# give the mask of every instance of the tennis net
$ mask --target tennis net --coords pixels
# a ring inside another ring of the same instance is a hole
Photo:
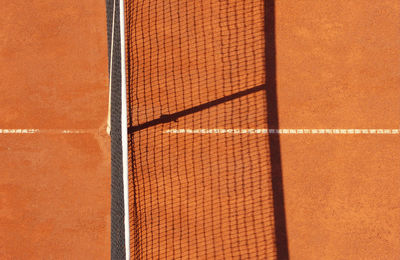
[[[253,0],[215,1],[210,0],[192,1],[163,1],[125,0],[123,4],[124,41],[123,45],[125,72],[116,76],[117,86],[113,86],[115,105],[121,107],[119,90],[125,76],[126,81],[128,192],[128,209],[121,204],[122,168],[114,169],[113,177],[118,184],[115,207],[119,209],[119,218],[114,219],[119,226],[118,243],[114,247],[116,251],[127,250],[126,256],[141,259],[182,259],[200,258],[274,259],[278,257],[276,221],[276,195],[273,188],[273,162],[271,158],[271,139],[268,133],[248,134],[269,127],[268,78],[266,46],[266,1]],[[123,163],[121,148],[121,120],[114,120],[119,127],[110,129],[113,137],[120,140],[116,145],[119,157],[114,160],[117,165]],[[124,210],[129,212],[129,231],[129,241],[120,242],[124,235],[121,215]],[[108,0],[108,11],[121,3]],[[121,115],[121,110],[115,109],[112,117]],[[209,134],[205,134],[206,129],[215,129]],[[114,21],[112,28],[121,26]]]

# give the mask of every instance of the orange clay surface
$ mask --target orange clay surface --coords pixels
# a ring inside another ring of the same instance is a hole
[[[0,36],[0,129],[37,129],[49,132],[32,134],[0,134],[0,259],[109,259],[110,243],[110,155],[109,138],[105,132],[108,97],[107,46],[105,1],[58,1],[44,0],[21,1],[2,1],[0,12],[1,31]],[[81,129],[81,134],[61,134],[64,129]]]
[[[85,134],[34,134],[30,135],[0,134],[0,259],[109,259],[109,140],[104,134],[108,98],[107,90],[106,32],[104,2],[92,1],[33,1],[3,2],[0,19],[2,25],[0,49],[1,92],[0,101],[0,128],[75,129],[85,129]],[[280,128],[400,128],[400,56],[397,50],[400,45],[400,3],[394,0],[370,1],[313,0],[301,1],[277,1],[276,14],[277,69]],[[281,135],[282,163],[290,259],[400,259],[400,207],[400,139],[398,135]]]
[[[400,36],[400,2],[393,0],[372,1],[358,0],[313,0],[291,1],[276,1],[277,82],[280,128],[389,128],[398,129],[400,125]],[[281,135],[283,179],[285,193],[289,251],[291,259],[400,259],[400,136],[358,135]]]

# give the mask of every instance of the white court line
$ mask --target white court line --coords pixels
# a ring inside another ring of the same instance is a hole
[[[380,135],[384,134],[395,135],[400,135],[400,129],[169,129],[164,131],[164,133],[175,134],[329,134],[333,135],[344,134],[376,134]],[[93,133],[98,131],[98,129],[0,129],[0,134],[82,134]]]
[[[0,134],[82,134],[93,133],[99,130],[97,129],[0,129]]]
[[[175,134],[304,134],[322,134],[335,135],[348,134],[352,135],[357,134],[367,134],[372,135],[376,134],[380,135],[385,134],[396,135],[400,134],[400,129],[169,129],[164,131],[164,133]]]

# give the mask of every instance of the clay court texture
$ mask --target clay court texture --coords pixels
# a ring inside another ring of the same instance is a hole
[[[400,1],[328,0],[274,1],[175,1],[125,1],[126,70],[128,110],[130,229],[130,257],[175,259],[212,258],[275,259],[286,254],[292,259],[400,259],[400,159],[400,52]],[[0,107],[1,236],[0,259],[108,259],[110,254],[110,141],[106,131],[108,96],[107,36],[105,3],[94,1],[71,1],[32,0],[4,3],[0,13],[2,27],[0,47],[1,86]]]

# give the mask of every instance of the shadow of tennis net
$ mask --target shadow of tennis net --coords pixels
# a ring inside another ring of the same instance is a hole
[[[266,20],[265,15],[271,15],[271,6],[261,1],[195,1],[191,2],[173,1],[126,1],[126,36],[128,101],[129,191],[130,206],[131,256],[141,258],[208,258],[285,259],[285,244],[286,230],[281,228],[286,223],[276,219],[284,217],[283,199],[276,199],[277,194],[282,195],[279,146],[279,141],[266,135],[240,135],[218,134],[209,135],[177,134],[167,134],[167,129],[268,129],[271,123],[277,127],[276,93],[275,54],[265,54],[276,49],[268,37],[274,36],[270,23],[274,22],[273,17]]]

